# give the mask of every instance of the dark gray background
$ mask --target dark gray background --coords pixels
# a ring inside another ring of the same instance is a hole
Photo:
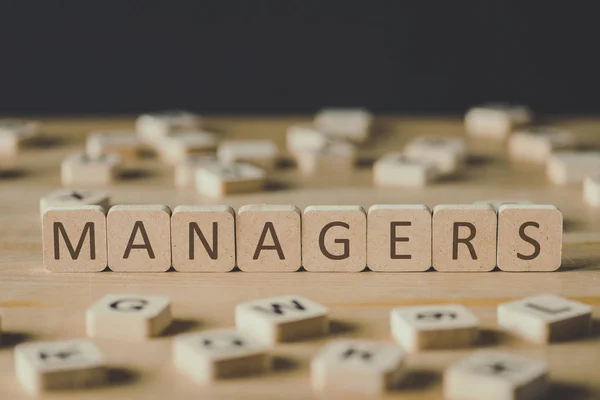
[[[596,113],[600,109],[598,13],[592,2],[568,2],[484,1],[471,2],[449,1],[256,1],[69,1],[30,1],[0,1],[0,114],[134,113],[149,110],[184,108],[203,112],[268,113],[311,112],[323,106],[365,106],[378,112],[427,113],[461,113],[472,104],[490,100],[521,101],[541,113]]]

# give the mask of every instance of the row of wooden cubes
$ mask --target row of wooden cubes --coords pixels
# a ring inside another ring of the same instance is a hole
[[[361,206],[309,206],[302,213],[298,207],[291,205],[247,205],[240,208],[237,215],[231,207],[223,205],[193,205],[176,207],[173,212],[165,205],[115,205],[105,215],[104,209],[98,205],[51,207],[43,213],[43,257],[46,268],[51,271],[85,272],[102,271],[108,266],[114,271],[129,272],[166,272],[172,265],[176,271],[197,272],[227,272],[237,266],[244,272],[291,272],[303,267],[306,271],[325,272],[356,272],[364,270],[366,266],[375,271],[426,271],[432,266],[439,271],[491,271],[497,266],[504,271],[554,271],[561,266],[563,217],[557,207],[550,205],[520,204],[504,204],[495,209],[491,204],[469,204],[465,205],[438,205],[431,211],[426,205],[373,205],[367,213]]]

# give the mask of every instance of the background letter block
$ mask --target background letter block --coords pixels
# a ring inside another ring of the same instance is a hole
[[[142,148],[142,143],[139,137],[133,132],[94,132],[87,137],[86,144],[86,152],[89,157],[95,159],[110,154],[117,154],[124,159],[135,159],[140,155]]]
[[[225,164],[231,164],[239,162],[246,162],[267,170],[273,169],[276,165],[279,154],[278,148],[274,142],[270,140],[234,140],[224,142],[220,144],[217,152],[217,156],[220,161]]]
[[[141,340],[157,336],[171,324],[170,300],[166,297],[129,294],[107,294],[86,311],[86,328],[88,337],[120,339]]]
[[[308,271],[319,272],[360,272],[366,267],[366,214],[363,208],[359,206],[310,206],[305,209],[302,220],[302,259],[304,268]]]
[[[326,334],[329,328],[328,315],[328,309],[321,305],[300,296],[289,295],[252,301],[238,304],[235,311],[236,324],[237,328],[250,334],[262,341],[271,344],[278,342],[292,341]]]
[[[86,340],[67,340],[65,341],[41,342],[26,343],[17,345],[15,349],[15,368],[17,377],[23,387],[31,394],[38,394],[42,391],[47,390],[77,388],[96,385],[106,381],[106,371],[102,354],[93,342]]]
[[[189,112],[178,110],[166,111],[149,114],[145,114],[138,117],[136,121],[136,130],[141,137],[148,142],[152,142],[172,133],[200,129],[202,120],[201,116]]]
[[[444,393],[444,398],[450,400],[526,400],[541,399],[547,388],[547,380],[548,370],[545,362],[507,353],[485,351],[477,353],[453,364],[445,370],[443,379]]]
[[[111,208],[107,216],[108,248],[109,267],[114,271],[123,272],[163,272],[169,270],[171,263],[170,211],[168,207],[161,205],[119,205]]]
[[[591,318],[591,307],[585,304],[552,295],[539,295],[499,305],[497,315],[500,326],[532,342],[540,344],[566,340],[586,334],[589,330]]]
[[[433,348],[455,348],[471,346],[477,341],[479,334],[477,317],[467,308],[461,305],[435,305],[433,306],[399,307],[391,310],[391,323],[392,335],[405,350],[412,352]]]
[[[107,241],[106,218],[104,209],[99,206],[84,206],[56,207],[51,207],[44,213],[42,221],[43,247],[43,261],[47,270],[54,272],[96,272],[104,270],[107,265]]]
[[[42,216],[45,210],[50,207],[65,206],[97,205],[102,207],[105,211],[109,209],[110,205],[110,200],[108,192],[101,190],[77,189],[60,189],[55,191],[54,191],[40,199],[40,215]]]
[[[426,205],[373,205],[369,210],[367,220],[367,266],[373,271],[383,271],[387,272],[400,271],[427,271],[431,266],[431,211]]]
[[[496,264],[496,248],[497,214],[490,204],[478,204],[476,205],[439,205],[434,208],[433,215],[433,246],[432,257],[433,267],[438,271],[468,271],[472,272],[493,270]]]
[[[369,136],[373,116],[368,110],[362,109],[340,109],[331,108],[325,109],[318,112],[315,117],[314,122],[315,127],[329,136],[339,138],[345,139],[357,142],[364,142]]]
[[[600,207],[600,174],[597,172],[592,172],[585,178],[583,186],[583,196],[585,201],[590,205],[594,207]]]
[[[301,265],[301,212],[296,206],[288,205],[247,205],[239,208],[237,220],[237,264],[242,271],[255,272],[293,272],[299,269]]]
[[[336,340],[328,343],[311,361],[311,379],[312,385],[315,390],[327,392],[332,391],[371,395],[380,395],[387,389],[391,389],[397,387],[404,373],[404,352],[397,346],[389,344],[363,340]]]
[[[61,165],[61,176],[62,184],[66,186],[72,186],[76,185],[83,186],[101,186],[111,184],[118,175],[121,163],[121,158],[113,153],[96,158],[91,158],[82,153],[77,153],[71,155],[64,159]]]
[[[352,143],[340,140],[333,141],[329,139],[322,147],[316,150],[301,150],[294,152],[297,165],[302,174],[310,176],[317,175],[321,178],[327,178],[336,179],[350,175],[354,169],[356,158],[356,145]]]
[[[177,271],[188,272],[227,272],[232,270],[235,266],[235,212],[231,207],[223,205],[213,206],[177,206],[174,210],[171,220],[172,264]]]
[[[548,160],[546,164],[546,170],[547,176],[552,183],[556,185],[561,185],[575,183],[581,183],[587,175],[600,169],[600,152],[559,152],[552,155]]]
[[[220,197],[231,194],[240,193],[254,192],[263,190],[266,183],[266,174],[264,170],[247,163],[237,163],[229,165],[214,163],[201,166],[197,171],[195,179],[196,183],[196,188],[199,194],[211,197]]]
[[[467,147],[464,139],[456,137],[444,137],[422,136],[415,139],[408,143],[404,149],[405,153],[409,158],[422,160],[434,164],[439,172],[444,175],[452,174],[463,168],[467,157]]]
[[[244,375],[262,373],[270,369],[270,359],[266,351],[266,347],[250,337],[233,329],[222,329],[182,335],[177,336],[173,343],[173,359],[176,369],[182,373],[187,375],[197,382],[203,384],[222,378],[227,378]]]
[[[503,271],[555,271],[561,266],[563,216],[559,209],[552,205],[505,204],[499,208],[498,223],[497,265]]]
[[[373,176],[375,185],[382,187],[421,187],[426,185],[438,177],[438,170],[432,162],[415,158],[409,157],[402,153],[398,152],[391,152],[384,155],[375,162],[373,169]]]
[[[478,137],[502,140],[516,127],[529,123],[533,118],[532,112],[526,106],[503,103],[491,103],[469,109],[465,116],[465,128],[468,134]]]
[[[538,127],[521,130],[513,133],[509,139],[508,148],[509,154],[512,160],[535,162],[543,164],[551,155],[553,151],[567,149],[575,147],[577,141],[575,136],[570,132],[560,129],[549,127]]]

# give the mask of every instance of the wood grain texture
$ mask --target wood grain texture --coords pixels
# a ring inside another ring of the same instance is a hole
[[[286,162],[270,175],[267,192],[229,196],[218,201],[238,209],[241,205],[261,203],[298,205],[301,209],[312,204],[358,204],[366,209],[374,204],[422,204],[464,203],[497,198],[528,199],[536,203],[556,204],[565,215],[563,268],[553,273],[440,273],[436,272],[398,273],[215,273],[209,274],[174,272],[137,274],[108,272],[89,274],[48,273],[43,267],[39,207],[40,197],[60,187],[60,162],[64,156],[83,147],[86,133],[93,130],[132,129],[134,119],[42,119],[42,129],[48,134],[43,146],[21,151],[15,172],[0,172],[0,310],[4,327],[0,347],[0,398],[20,400],[27,397],[15,378],[12,347],[25,340],[49,340],[85,337],[85,309],[107,293],[131,293],[170,296],[175,322],[162,337],[145,342],[97,340],[110,368],[111,386],[49,395],[48,399],[163,399],[264,398],[310,399],[316,397],[309,384],[309,361],[330,338],[373,339],[391,343],[389,312],[394,306],[459,303],[470,307],[485,328],[479,348],[508,350],[548,360],[552,383],[551,399],[596,399],[600,397],[600,321],[600,211],[584,205],[580,185],[552,186],[546,179],[543,166],[509,162],[502,143],[469,139],[470,154],[463,175],[416,189],[375,188],[372,183],[371,162],[386,151],[400,150],[405,143],[419,135],[465,136],[461,118],[377,117],[374,138],[360,148],[358,168],[346,177],[323,174],[307,178]],[[234,326],[234,306],[240,302],[292,293],[304,296],[329,307],[333,331],[328,337],[274,346],[275,370],[265,375],[223,381],[211,386],[200,386],[174,370],[170,345],[175,334]],[[537,347],[496,329],[496,308],[499,303],[542,292],[565,296],[592,305],[595,318],[590,336],[585,339]],[[215,200],[199,196],[192,188],[175,188],[173,167],[145,157],[127,168],[123,178],[109,187],[113,203],[130,204],[137,203],[164,204],[172,208],[181,204],[215,204]],[[389,394],[388,398],[435,399],[441,397],[441,373],[447,365],[471,353],[469,349],[428,351],[408,357],[409,381],[404,388]],[[312,119],[307,116],[267,118],[206,118],[207,128],[224,132],[225,139],[274,139],[283,150],[286,127]],[[555,122],[559,126],[572,130],[584,144],[597,146],[600,120],[580,118]]]

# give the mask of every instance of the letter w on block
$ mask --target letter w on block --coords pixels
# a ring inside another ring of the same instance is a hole
[[[104,270],[107,265],[106,220],[104,209],[99,206],[76,206],[51,207],[46,210],[42,219],[43,262],[48,271],[58,272],[95,272]]]

